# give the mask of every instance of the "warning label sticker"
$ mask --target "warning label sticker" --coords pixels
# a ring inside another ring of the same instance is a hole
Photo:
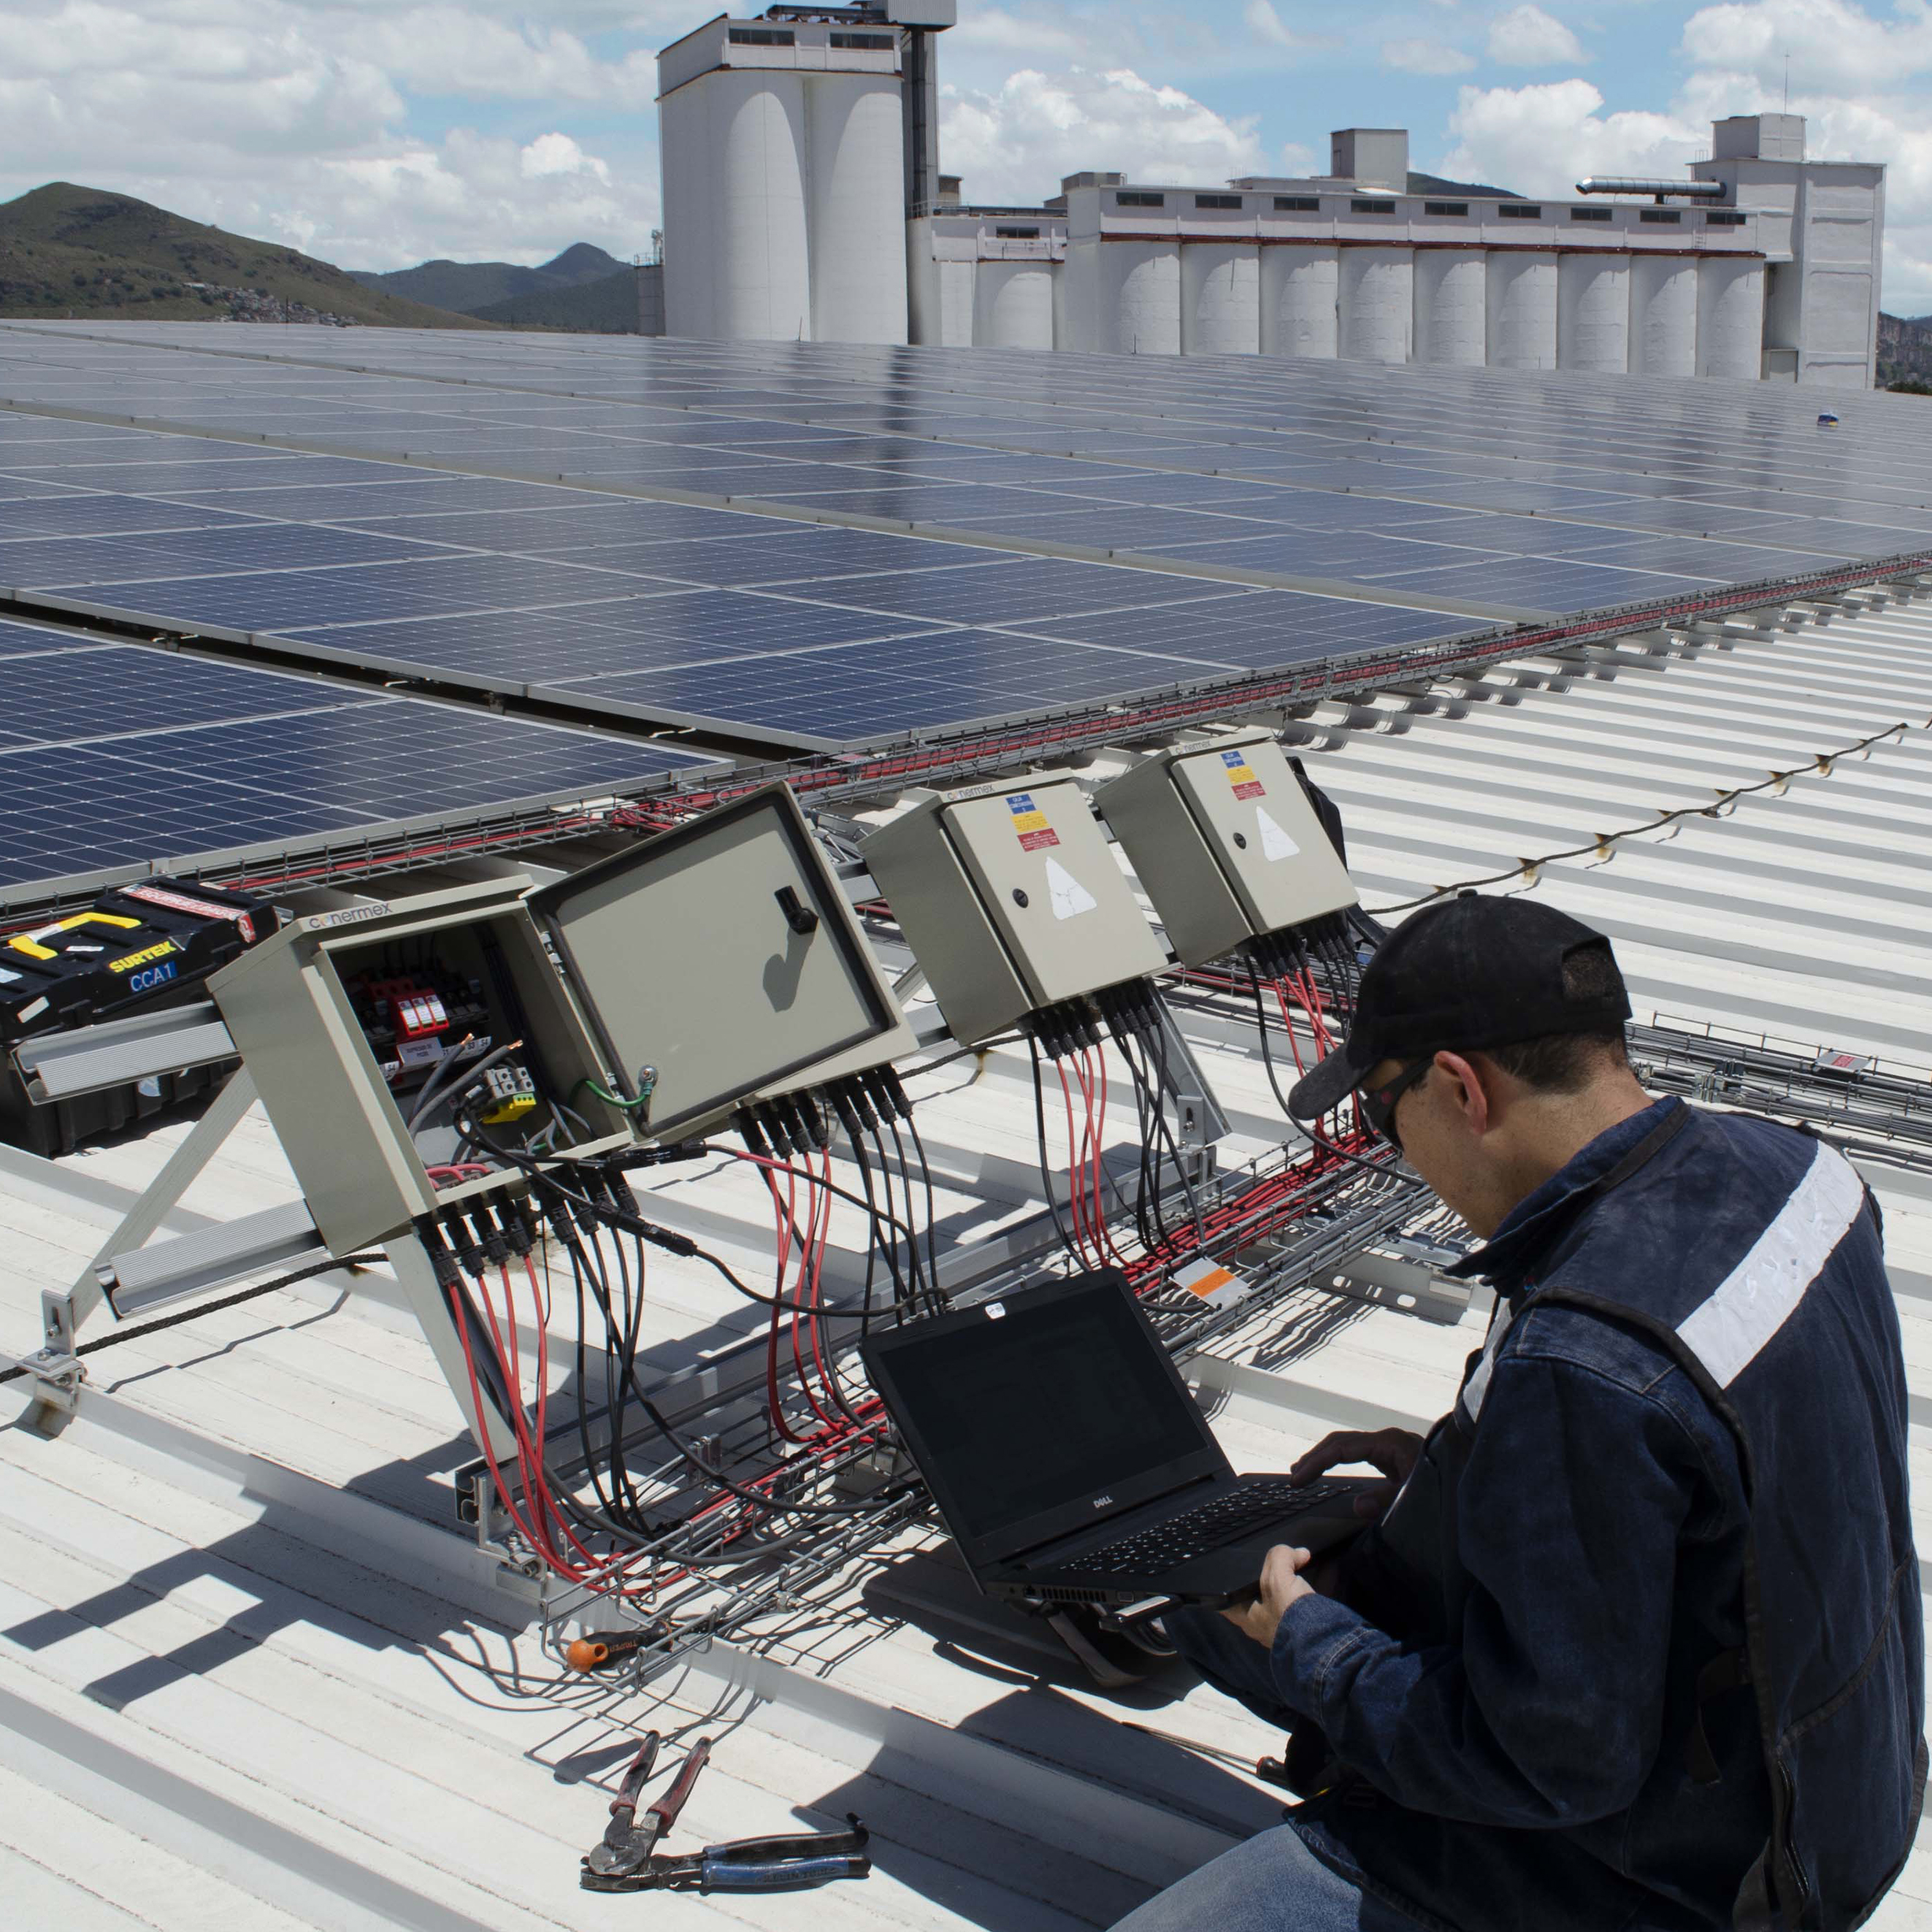
[[[1058,862],[1049,858],[1046,862],[1052,910],[1055,920],[1064,920],[1096,909],[1098,902],[1094,896]]]
[[[1243,1278],[1210,1259],[1204,1258],[1191,1262],[1175,1271],[1172,1278],[1177,1285],[1198,1298],[1212,1308],[1220,1309],[1234,1305],[1246,1298],[1250,1292],[1250,1286]]]
[[[1243,751],[1226,751],[1220,754],[1228,772],[1236,798],[1245,800],[1265,796],[1265,788],[1258,780]]]
[[[1038,808],[1030,792],[1009,795],[1006,801],[1022,849],[1029,852],[1058,846],[1060,842],[1043,812]]]
[[[1270,861],[1277,861],[1298,856],[1301,850],[1296,841],[1262,808],[1257,807],[1256,815],[1264,857]]]

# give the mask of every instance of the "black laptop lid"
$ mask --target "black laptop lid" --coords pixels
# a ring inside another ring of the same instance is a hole
[[[997,1560],[1084,1527],[1229,1467],[1185,1385],[1118,1270],[1109,1270],[1040,1286],[948,1315],[920,1319],[868,1339],[862,1351],[871,1376],[969,1563]]]

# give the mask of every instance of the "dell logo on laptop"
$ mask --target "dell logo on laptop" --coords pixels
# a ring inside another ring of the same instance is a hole
[[[1114,1498],[1109,1494],[1104,1494],[1094,1499],[1092,1506],[1097,1509],[1112,1504]]]

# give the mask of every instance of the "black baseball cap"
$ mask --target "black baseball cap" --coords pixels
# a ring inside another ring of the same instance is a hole
[[[1631,1016],[1628,997],[1606,937],[1551,906],[1520,898],[1470,895],[1458,896],[1414,916],[1383,943],[1363,974],[1348,1040],[1298,1082],[1288,1096],[1290,1112],[1296,1119],[1314,1120],[1332,1110],[1382,1060],[1507,1046],[1546,1036],[1614,1029]],[[1592,975],[1604,990],[1585,1000],[1566,996],[1564,964],[1586,950],[1610,956],[1610,974]]]

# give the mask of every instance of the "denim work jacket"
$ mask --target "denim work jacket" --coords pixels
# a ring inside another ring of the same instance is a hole
[[[1916,1826],[1924,1776],[1922,1628],[1906,1491],[1906,1397],[1896,1314],[1883,1268],[1876,1210],[1850,1164],[1811,1137],[1760,1120],[1706,1113],[1666,1100],[1602,1136],[1518,1207],[1460,1271],[1491,1280],[1500,1298],[1487,1342],[1376,1537],[1404,1589],[1378,1593],[1380,1624],[1330,1598],[1301,1599],[1281,1621],[1271,1662],[1282,1700],[1323,1729],[1344,1775],[1292,1818],[1318,1856],[1422,1923],[1462,1932],[1834,1931],[1856,1924],[1897,1876]]]

